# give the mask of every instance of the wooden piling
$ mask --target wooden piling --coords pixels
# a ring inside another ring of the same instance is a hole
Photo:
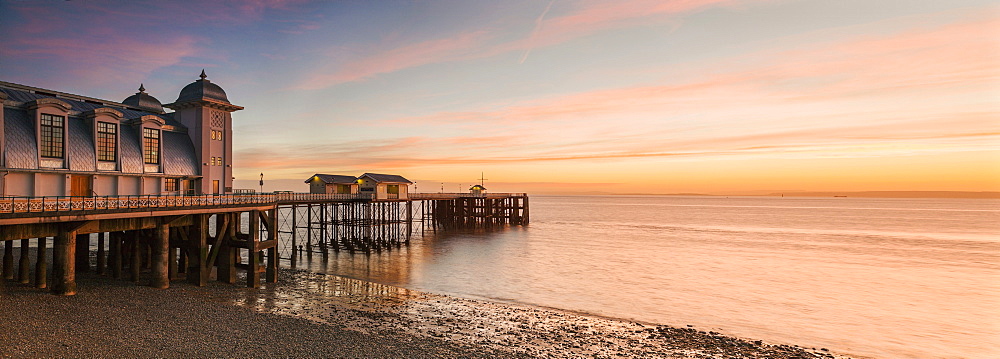
[[[278,220],[278,207],[276,207],[269,211],[268,212],[270,225],[268,229],[268,235],[267,240],[271,247],[267,248],[267,264],[265,276],[265,281],[269,283],[276,283],[278,279],[278,269],[280,262],[278,250],[278,231],[279,227]]]
[[[14,277],[14,273],[13,244],[14,240],[8,240],[4,242],[4,251],[2,269],[2,275],[3,279],[8,280],[12,280]]]
[[[107,236],[107,232],[100,232],[98,238],[98,245],[96,262],[96,266],[97,274],[102,275],[106,274],[106,267],[107,263],[106,259],[105,244]]]
[[[52,294],[68,296],[76,294],[77,287],[75,278],[76,242],[77,236],[75,228],[63,228],[55,238],[53,249],[53,281],[51,287]]]
[[[111,268],[112,278],[120,279],[122,275],[123,261],[123,234],[120,232],[114,232],[109,235],[111,254]]]
[[[140,245],[141,231],[134,230],[128,232],[130,238],[129,242],[130,262],[129,268],[130,272],[129,280],[135,283],[139,283],[141,264],[141,247]]]
[[[260,241],[260,211],[254,210],[249,213],[249,233],[247,241],[248,254],[247,277],[247,287],[252,288],[259,288],[261,276],[259,270],[260,258],[257,246]]]
[[[35,274],[35,284],[36,288],[43,289],[47,288],[47,238],[43,237],[44,238],[38,238],[37,243]]]
[[[189,227],[188,242],[188,269],[187,278],[189,283],[199,286],[206,286],[209,278],[210,270],[207,262],[209,251],[207,243],[208,231],[208,215],[194,215],[192,218],[193,224]],[[221,228],[217,231],[221,234]]]
[[[235,240],[238,226],[239,212],[220,214],[217,227],[219,230],[219,236],[223,236],[223,240],[219,241],[219,246],[217,270],[217,280],[233,285],[236,281],[236,273],[235,269],[237,250],[227,243],[231,240]],[[221,220],[224,216],[228,220]]]
[[[29,271],[30,267],[29,258],[28,253],[29,255],[30,242],[29,244],[30,239],[21,239],[19,262],[18,273],[18,282],[25,284],[30,283],[30,275]]]
[[[75,253],[76,270],[79,272],[88,272],[90,269],[90,259],[89,254],[90,238],[90,234],[77,234]]]
[[[160,222],[157,226],[150,242],[151,256],[151,267],[152,273],[151,286],[155,288],[162,289],[169,288],[169,266],[168,262],[169,240],[170,230],[168,225]]]

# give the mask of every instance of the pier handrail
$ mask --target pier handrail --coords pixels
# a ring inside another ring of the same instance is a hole
[[[527,193],[496,193],[473,194],[469,193],[408,193],[408,198],[418,200],[431,199],[449,199],[473,197],[478,198],[495,198],[518,197],[526,197]]]
[[[378,201],[374,193],[336,194],[323,194],[279,192],[277,193],[220,194],[196,195],[170,194],[142,195],[98,196],[41,196],[37,197],[7,196],[0,197],[0,214],[81,211],[97,210],[150,209],[177,207],[210,206],[224,206],[250,204],[259,204],[263,205],[315,201]],[[425,200],[467,198],[471,197],[482,198],[527,197],[525,193],[493,193],[476,195],[467,193],[408,193],[408,200]],[[400,200],[397,198],[389,198],[386,200]]]
[[[99,210],[140,209],[148,209],[174,207],[211,206],[250,204],[269,204],[275,202],[275,195],[271,194],[169,195],[151,195],[92,196],[51,196],[29,197],[7,196],[0,198],[0,213],[30,213]]]

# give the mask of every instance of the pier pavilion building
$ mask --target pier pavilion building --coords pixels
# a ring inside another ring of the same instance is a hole
[[[305,181],[310,187],[310,193],[317,194],[337,194],[346,195],[350,194],[377,200],[396,199],[408,199],[408,186],[413,182],[399,175],[368,173],[357,177],[345,175],[315,174]]]
[[[310,193],[315,194],[357,194],[359,191],[358,180],[356,176],[343,175],[321,174],[315,174],[304,182],[310,184]]]
[[[185,86],[174,102],[164,105],[141,85],[138,92],[119,102],[100,99],[0,81],[0,99],[3,103],[0,123],[0,196],[104,196],[182,194],[219,194],[232,193],[232,113],[244,108],[230,103],[224,90],[210,81],[203,70],[199,79]]]

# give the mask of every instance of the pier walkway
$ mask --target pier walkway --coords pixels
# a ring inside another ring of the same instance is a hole
[[[71,295],[76,293],[75,272],[90,270],[139,283],[143,281],[154,287],[167,288],[171,280],[186,280],[197,285],[205,285],[210,278],[229,283],[236,283],[238,269],[247,272],[247,286],[258,287],[262,279],[275,282],[281,258],[294,260],[304,251],[373,251],[409,243],[415,221],[434,230],[442,230],[528,224],[528,196],[523,193],[468,194],[464,193],[416,193],[388,198],[376,198],[370,194],[253,193],[216,195],[163,195],[80,197],[0,197],[0,240],[4,243],[2,278],[49,289],[55,294]],[[97,255],[94,264],[89,254],[93,237],[97,238]],[[33,246],[36,251],[34,267],[29,262],[29,251]],[[51,267],[48,261],[47,245],[52,242]],[[19,240],[18,259],[14,258],[14,243]]]

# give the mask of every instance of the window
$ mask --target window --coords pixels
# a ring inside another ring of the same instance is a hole
[[[149,164],[159,164],[160,160],[159,150],[160,144],[160,130],[149,128],[143,128],[144,148],[144,163]]]
[[[177,191],[178,191],[179,186],[178,185],[179,180],[176,178],[166,178],[164,184],[164,191],[170,192]]]
[[[41,114],[40,123],[41,144],[40,148],[42,157],[58,158],[62,158],[64,154],[64,117],[45,114]]]
[[[222,141],[223,139],[223,132],[221,131],[217,131],[217,140]]]
[[[217,131],[213,130],[211,132],[211,138],[212,140],[216,140],[217,139],[216,135]]]
[[[117,128],[116,124],[104,122],[97,122],[97,155],[99,161],[116,161],[117,136]]]

